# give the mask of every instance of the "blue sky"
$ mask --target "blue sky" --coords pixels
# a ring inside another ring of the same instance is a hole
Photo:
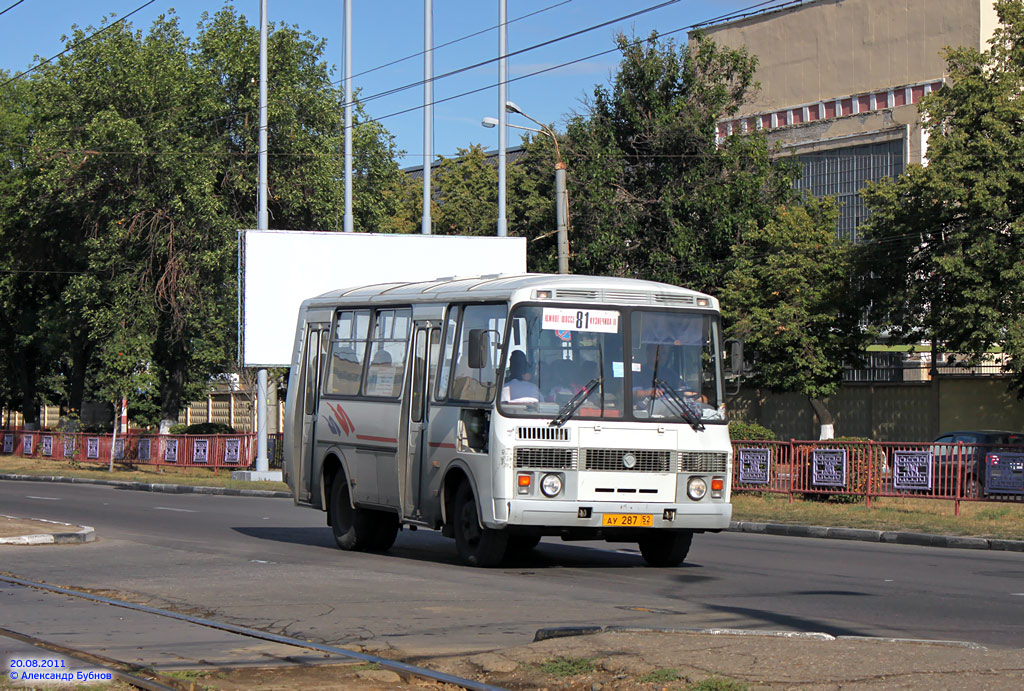
[[[607,83],[617,64],[617,51],[535,76],[524,75],[613,48],[615,35],[620,32],[645,36],[654,28],[663,33],[759,4],[759,0],[680,0],[667,6],[509,59],[509,79],[523,78],[508,84],[508,98],[537,120],[562,126],[567,116],[584,109],[583,102],[596,83]],[[0,68],[16,73],[28,68],[39,58],[49,58],[64,49],[61,38],[73,25],[98,27],[102,18],[112,13],[123,18],[147,0],[22,0],[0,0],[0,11],[16,4],[0,16]],[[488,149],[497,148],[497,131],[480,126],[481,117],[498,115],[497,64],[492,63],[434,83],[435,102],[483,87],[480,92],[435,104],[433,154],[454,155],[457,149],[476,142]],[[355,74],[423,51],[423,4],[421,0],[353,0],[353,70]],[[512,52],[659,4],[663,0],[507,0],[508,50]],[[325,59],[330,65],[342,65],[342,0],[268,0],[270,21],[297,25],[327,40]],[[422,105],[422,85],[366,103],[367,113],[382,120],[406,154],[403,165],[419,165],[423,154],[422,114],[419,110],[399,115],[391,114]],[[434,46],[495,26],[498,18],[498,0],[434,0]],[[487,60],[497,56],[498,35],[495,29],[435,50],[434,75]],[[204,10],[213,13],[224,4],[218,0],[157,0],[129,18],[136,29],[147,30],[156,16],[174,9],[186,31],[192,32]],[[418,81],[423,77],[423,60],[420,56],[354,78],[365,97]],[[232,4],[256,26],[259,19],[259,0],[238,0]],[[509,130],[509,145],[519,142],[518,131]],[[509,123],[532,124],[512,114]]]

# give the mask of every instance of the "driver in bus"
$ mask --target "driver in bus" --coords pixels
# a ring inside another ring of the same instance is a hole
[[[643,377],[635,377],[634,381],[641,384],[634,386],[634,409],[639,410],[648,410],[653,416],[660,417],[675,414],[671,405],[663,400],[665,393],[652,382],[654,376],[682,395],[689,406],[699,413],[701,403],[706,403],[708,398],[692,388],[683,373],[677,370],[677,365],[681,364],[678,358],[672,358],[673,344],[649,343],[645,347],[644,372]]]
[[[532,381],[533,377],[532,371],[525,354],[518,350],[511,353],[507,375],[502,391],[501,401],[509,403],[535,403],[540,401],[541,393],[537,385]]]

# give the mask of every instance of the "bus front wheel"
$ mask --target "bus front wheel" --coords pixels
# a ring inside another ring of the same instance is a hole
[[[480,522],[476,504],[472,490],[468,482],[462,482],[455,496],[453,530],[458,553],[461,559],[469,565],[486,568],[496,566],[504,559],[508,541],[508,534],[504,531],[482,527]]]
[[[335,477],[331,487],[329,510],[333,535],[338,547],[346,551],[385,551],[391,547],[396,538],[399,526],[397,515],[384,512],[351,507],[348,483],[340,473]]]
[[[649,565],[655,567],[672,567],[677,566],[685,560],[691,545],[693,533],[685,531],[657,531],[639,539],[638,543],[642,556]]]

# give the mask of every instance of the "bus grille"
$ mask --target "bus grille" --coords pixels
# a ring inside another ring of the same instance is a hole
[[[560,427],[527,427],[523,426],[517,428],[517,439],[521,440],[538,441],[570,441],[570,428]]]
[[[543,448],[517,447],[515,451],[515,468],[545,468],[573,470],[577,468],[577,461],[578,453],[576,449]]]
[[[585,449],[585,470],[617,471],[630,470],[636,472],[674,472],[673,463],[674,452],[657,450],[603,449]],[[632,454],[635,459],[635,465],[631,468],[626,468],[622,457],[627,454]]]
[[[727,452],[712,452],[682,451],[680,454],[680,472],[711,472],[722,473],[726,472],[727,466]]]

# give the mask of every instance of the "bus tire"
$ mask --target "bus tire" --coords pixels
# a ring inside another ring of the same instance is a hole
[[[476,504],[472,490],[468,482],[463,482],[457,491],[454,504],[454,519],[453,530],[459,557],[466,563],[472,566],[487,568],[499,565],[504,558],[508,541],[508,534],[504,531],[481,527]]]
[[[687,556],[692,542],[693,533],[688,531],[657,531],[639,539],[638,543],[641,554],[649,566],[656,567],[675,567],[682,563]]]
[[[379,522],[375,520],[374,512],[363,509],[353,508],[351,504],[348,483],[342,474],[338,473],[331,484],[330,501],[331,527],[336,544],[341,549],[347,551],[382,551],[391,545],[381,548],[375,546],[383,543],[383,539],[377,535]],[[395,529],[397,532],[397,520]]]

